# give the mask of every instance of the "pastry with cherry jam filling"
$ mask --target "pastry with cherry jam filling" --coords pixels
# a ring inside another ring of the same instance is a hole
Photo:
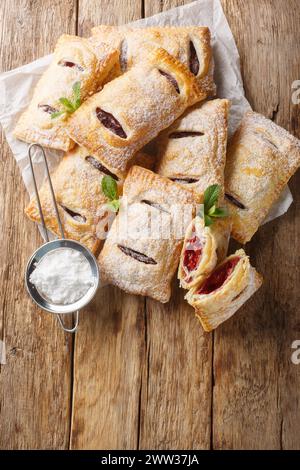
[[[93,252],[96,253],[101,245],[101,241],[97,235],[98,231],[97,228],[98,224],[107,224],[109,215],[106,206],[108,200],[103,193],[101,185],[102,178],[107,175],[117,178],[110,170],[102,165],[84,148],[77,147],[66,154],[57,167],[51,177],[58,208],[64,232],[66,238],[70,238],[83,244]],[[60,231],[48,182],[46,180],[39,191],[39,193],[46,226],[53,233],[60,236]],[[37,223],[41,223],[39,211],[36,199],[34,196],[25,211],[27,216],[33,221]],[[121,191],[122,182],[118,180],[118,185]]]
[[[129,293],[151,297],[163,303],[168,302],[171,294],[171,281],[178,266],[184,235],[188,221],[186,214],[193,217],[194,205],[192,194],[181,186],[146,169],[134,165],[130,170],[124,183],[122,203],[120,210],[112,225],[99,257],[99,262],[101,277],[104,282],[115,285]]]
[[[186,108],[203,99],[205,94],[198,85],[195,76],[181,63],[162,49],[150,48],[147,60],[137,65],[121,76],[106,84],[104,89],[90,98],[68,119],[67,126],[70,137],[79,144],[87,148],[92,154],[97,156],[104,165],[114,169],[115,173],[122,177],[127,173],[129,164],[135,153],[167,127],[184,112]]]
[[[148,44],[165,49],[166,51],[184,64],[196,78],[202,90],[205,90],[206,97],[215,95],[216,88],[213,79],[213,61],[209,27],[203,27],[194,26],[184,27],[152,27],[140,28],[129,26],[115,26],[101,25],[92,29],[92,33],[100,40],[119,50],[120,56],[120,60],[118,66],[114,67],[114,74],[116,76],[127,71],[133,66],[147,59],[148,53]]]
[[[189,304],[194,307],[196,315],[205,331],[209,332],[231,317],[260,287],[262,283],[262,277],[251,265],[248,257],[242,248],[228,257],[212,271],[210,275],[191,288],[185,297]]]
[[[199,103],[188,110],[166,130],[161,133],[157,139],[158,155],[158,161],[157,172],[179,183],[192,190],[198,202],[202,202],[205,189],[212,184],[217,184],[222,188],[221,197],[224,193],[224,172],[226,157],[227,133],[229,102],[225,99],[216,99],[203,103]]]
[[[181,287],[188,289],[197,284],[213,271],[216,265],[222,261],[226,257],[227,253],[231,229],[231,225],[230,218],[216,220],[213,224],[208,227],[204,227],[204,222],[202,218],[198,216],[191,222],[187,230],[182,250],[178,272],[178,277]]]
[[[266,217],[272,205],[276,202],[285,186],[300,165],[300,141],[270,120],[257,113],[250,111],[245,114],[240,126],[229,143],[225,171],[225,198],[233,221],[232,236],[238,241],[243,244],[251,240],[253,236]]]
[[[59,38],[56,46],[51,64],[42,76],[35,88],[31,102],[25,112],[21,115],[14,132],[15,136],[19,139],[29,143],[38,143],[46,147],[67,151],[71,149],[75,144],[68,135],[65,128],[68,112],[54,118],[55,114],[63,110],[60,98],[65,98],[70,101],[73,97],[73,84],[80,82],[80,101],[82,102],[90,95],[98,91],[112,67],[118,62],[118,51],[94,38],[87,39],[69,35],[64,35]]]

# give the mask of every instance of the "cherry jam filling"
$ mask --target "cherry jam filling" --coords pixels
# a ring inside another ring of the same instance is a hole
[[[205,135],[201,132],[195,131],[178,131],[170,134],[169,135],[169,139],[174,139],[190,137],[197,137]]]
[[[69,208],[61,204],[60,203],[60,207],[67,213],[75,220],[81,223],[85,223],[86,221],[86,217],[76,212],[75,212]]]
[[[96,159],[92,156],[87,156],[86,155],[85,160],[102,173],[106,174],[106,175],[110,176],[118,181],[119,179],[118,177],[103,165]]]
[[[230,202],[235,205],[239,208],[244,210],[246,209],[245,205],[238,200],[233,196],[231,194],[225,193],[225,198]]]
[[[102,124],[108,129],[120,137],[125,139],[127,136],[124,130],[121,125],[118,121],[112,114],[105,111],[98,107],[96,109],[96,113],[97,117]]]
[[[126,255],[131,257],[136,260],[145,264],[147,264],[156,265],[157,263],[154,259],[142,253],[128,247],[118,244],[118,248]]]
[[[71,68],[75,68],[80,71],[82,71],[84,70],[83,67],[73,62],[65,60],[60,60],[58,63],[59,66],[62,66]]]
[[[183,265],[186,271],[190,272],[194,270],[195,270],[199,263],[202,254],[203,246],[198,236],[196,235],[195,235],[187,241],[184,254]]]
[[[191,72],[196,76],[198,75],[199,71],[199,62],[196,50],[194,45],[192,41],[190,41],[190,50],[189,67]]]
[[[193,178],[170,178],[172,181],[177,182],[183,184],[192,184],[197,182],[200,180]]]
[[[166,77],[166,78],[174,87],[177,93],[179,94],[180,92],[179,86],[177,82],[174,77],[167,73],[161,70],[159,70],[159,72],[162,76]]]
[[[49,105],[45,104],[38,104],[38,108],[39,108],[45,112],[49,114],[52,114],[58,111],[57,109]]]
[[[141,200],[141,202],[152,207],[156,208],[156,209],[169,214],[171,213],[159,204],[146,199],[142,199],[144,200]]]
[[[127,42],[128,41],[124,40],[121,42],[120,51],[120,57],[119,62],[120,60],[120,65],[122,72],[125,72],[127,68]]]
[[[232,258],[225,263],[214,271],[206,280],[201,286],[197,293],[198,294],[209,294],[215,291],[223,286],[223,285],[232,273],[240,259],[239,257],[234,257],[236,258]]]

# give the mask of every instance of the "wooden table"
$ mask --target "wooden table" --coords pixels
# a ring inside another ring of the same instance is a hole
[[[212,334],[204,334],[183,298],[184,293],[175,286],[171,302],[165,306],[151,300],[127,295],[115,288],[104,288],[82,317],[80,329],[75,337],[64,335],[51,315],[42,314],[32,303],[25,292],[23,274],[27,258],[41,242],[39,232],[22,214],[28,198],[16,164],[2,133],[1,186],[1,298],[0,337],[6,342],[7,364],[0,367],[0,447],[6,449],[44,448],[49,449],[184,449],[236,449],[241,448],[300,449],[300,410],[299,406],[300,368],[291,362],[291,343],[300,337],[299,285],[300,173],[292,178],[290,187],[296,200],[286,215],[262,227],[246,248],[254,264],[265,277],[264,287],[239,313]],[[253,107],[300,137],[300,106],[291,104],[292,82],[300,78],[299,47],[300,8],[298,0],[221,0],[240,52],[246,93]],[[3,71],[22,65],[52,51],[58,37],[63,33],[88,35],[92,26],[102,23],[121,24],[185,3],[179,0],[2,0],[0,4],[1,60]]]

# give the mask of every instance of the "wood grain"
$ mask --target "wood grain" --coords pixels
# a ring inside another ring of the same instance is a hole
[[[117,289],[107,287],[99,291],[96,301],[82,317],[80,329],[76,336],[74,360],[74,385],[71,447],[75,449],[132,449],[138,447],[141,379],[145,353],[144,308],[144,299],[128,295]],[[131,21],[141,16],[141,2],[113,1],[80,1],[78,21],[80,34],[89,35],[90,28],[95,25]]]
[[[210,448],[211,414],[211,383],[212,345],[211,336],[203,332],[193,314],[193,309],[188,306],[183,298],[183,291],[178,288],[178,281],[174,279],[172,299],[169,304],[163,305],[149,299],[146,302],[146,318],[147,358],[143,376],[142,389],[140,449],[206,449]]]
[[[273,449],[300,447],[300,414],[298,393],[300,381],[300,368],[291,363],[291,342],[299,337],[300,312],[299,307],[299,240],[300,220],[299,209],[300,199],[299,190],[300,172],[292,178],[291,187],[295,201],[286,215],[262,227],[246,249],[253,263],[266,279],[259,293],[233,318],[216,331],[214,354],[213,423],[213,444],[215,448],[236,449],[240,448]],[[239,1],[237,15],[237,1],[223,0],[223,6],[240,51],[246,94],[253,108],[269,117],[300,138],[299,107],[291,103],[291,83],[300,77],[300,69],[296,44],[299,39],[298,25],[300,21],[299,2],[293,0],[286,2],[265,0],[261,1]]]
[[[23,211],[28,198],[16,164],[2,134],[1,139],[1,182],[0,211],[2,240],[0,249],[1,259],[1,288],[0,337],[6,342],[7,363],[1,366],[0,379],[0,447],[5,449],[54,448],[61,449],[68,448],[70,424],[70,379],[72,340],[70,336],[65,337],[57,325],[56,319],[34,307],[25,290],[23,277],[26,261],[41,242],[37,229],[25,218]],[[1,30],[1,67],[3,71],[19,66],[50,52],[61,32],[75,32],[75,2],[69,0],[62,2],[47,0],[43,1],[43,7],[39,9],[37,1],[21,0],[4,0],[0,2]]]
[[[50,448],[99,449],[195,449],[201,448],[232,449],[245,448],[300,449],[300,412],[299,404],[300,368],[291,363],[291,342],[300,338],[299,284],[300,174],[292,177],[291,186],[295,201],[286,215],[262,227],[246,249],[253,263],[266,278],[263,288],[238,314],[218,329],[214,335],[203,333],[175,282],[173,297],[168,305],[127,295],[114,288],[105,287],[81,317],[81,324],[74,343],[70,337],[62,334],[54,318],[41,312],[33,306],[24,289],[23,274],[27,258],[41,242],[38,231],[22,214],[28,199],[18,170],[2,134],[0,170],[1,185],[0,214],[2,227],[0,337],[6,341],[7,364],[0,366],[0,447],[4,449]],[[291,83],[300,78],[298,50],[300,15],[298,0],[221,0],[240,52],[246,93],[253,107],[300,137],[300,108],[291,102]],[[1,69],[6,70],[24,64],[51,51],[59,35],[66,32],[89,36],[91,26],[99,24],[121,24],[189,2],[180,0],[43,0],[43,8],[38,0],[3,0],[0,4]]]

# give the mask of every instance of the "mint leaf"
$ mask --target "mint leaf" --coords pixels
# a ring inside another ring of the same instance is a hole
[[[64,111],[56,111],[58,112],[51,113],[51,119],[57,118],[58,117],[64,114]]]
[[[118,211],[120,207],[120,200],[118,199],[114,199],[116,200],[110,201],[111,202],[107,203],[107,207],[113,211],[114,212],[118,212]]]
[[[200,204],[199,209],[198,215],[204,220],[204,226],[209,226],[213,224],[215,218],[220,218],[228,216],[228,212],[226,208],[217,208],[216,204],[221,191],[221,187],[216,184],[210,186],[205,190],[204,197],[204,204]]]
[[[212,216],[214,213],[216,209],[216,205],[213,205],[208,211],[208,215]]]
[[[205,226],[209,226],[213,224],[213,220],[210,216],[205,214],[204,217]]]
[[[101,184],[102,190],[105,196],[111,201],[117,200],[118,198],[117,183],[115,179],[108,175],[105,175],[102,180]]]
[[[63,108],[63,109],[57,112],[51,114],[51,119],[53,119],[65,113],[70,114],[74,113],[80,106],[81,104],[81,93],[80,91],[81,85],[79,81],[74,83],[72,87],[73,93],[73,95],[72,100],[67,99],[69,98],[63,97],[59,98],[59,101]]]
[[[66,98],[65,97],[61,97],[60,99],[59,97],[59,102],[62,104],[65,109],[65,112],[72,113],[74,112],[74,108],[72,102]]]
[[[216,184],[209,186],[205,191],[204,196],[204,200],[205,212],[207,213],[212,206],[217,202],[220,192],[221,189],[219,185],[217,184]]]
[[[79,81],[74,83],[72,88],[73,90],[73,97],[74,95],[73,101],[73,105],[74,111],[78,109],[80,107],[81,103],[81,89],[80,91],[81,85]]]
[[[225,208],[216,208],[214,211],[214,212],[208,214],[212,217],[220,218],[227,217],[228,215],[228,210]]]

